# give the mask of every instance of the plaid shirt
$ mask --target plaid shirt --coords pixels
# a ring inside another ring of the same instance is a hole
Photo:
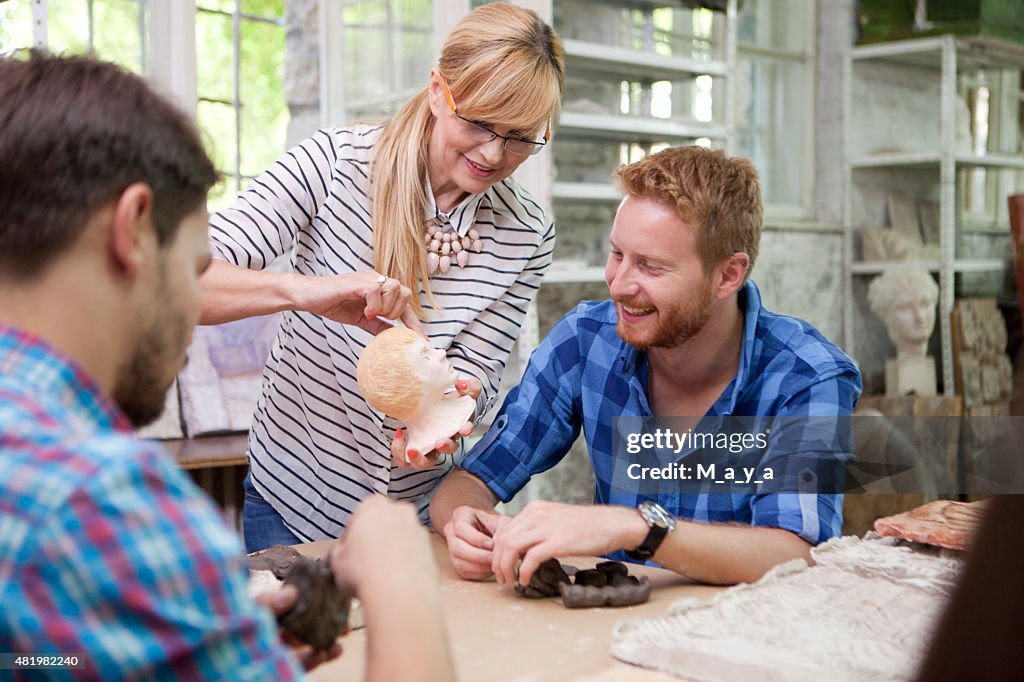
[[[279,641],[271,613],[248,598],[243,554],[237,537],[226,527],[216,509],[159,445],[134,438],[126,418],[79,369],[40,340],[0,324],[0,651],[42,654],[78,654],[86,668],[25,672],[34,678],[118,680],[165,679],[291,680],[303,676],[293,656]]]
[[[520,384],[509,393],[489,432],[466,455],[459,465],[485,482],[506,503],[527,483],[531,476],[553,467],[565,454],[583,429],[596,479],[595,503],[634,507],[651,496],[612,485],[614,419],[622,416],[653,417],[647,396],[648,363],[646,354],[624,343],[616,332],[617,317],[613,301],[583,302],[561,319],[532,355]],[[707,414],[713,416],[849,416],[862,389],[859,370],[845,354],[804,321],[764,310],[757,287],[749,281],[737,297],[744,312],[744,337],[738,372]],[[790,530],[814,545],[840,533],[842,522],[842,495],[799,493],[754,494],[696,493],[657,496],[656,501],[678,517],[701,522],[738,522]]]

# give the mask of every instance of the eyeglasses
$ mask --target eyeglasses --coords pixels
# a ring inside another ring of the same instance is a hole
[[[522,156],[530,156],[539,153],[550,139],[550,119],[547,125],[543,141],[536,141],[502,135],[481,124],[466,118],[460,114],[451,93],[445,77],[441,75],[441,80],[448,103],[453,113],[461,123],[460,129],[469,138],[481,143],[489,142],[497,138],[503,139],[503,148],[511,154]]]

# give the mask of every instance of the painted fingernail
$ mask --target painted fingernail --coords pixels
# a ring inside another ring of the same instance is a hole
[[[463,391],[467,389],[468,388],[468,384],[467,382],[463,380],[458,380],[460,381],[456,381],[455,385],[458,390]]]
[[[398,440],[402,439],[404,435],[404,431],[402,428],[398,428],[395,433],[395,439]]]
[[[409,449],[407,452],[407,456],[411,459],[415,459],[419,457],[420,455],[419,451],[415,449]]]

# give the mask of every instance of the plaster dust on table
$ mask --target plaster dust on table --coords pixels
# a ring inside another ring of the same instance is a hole
[[[956,581],[961,562],[957,553],[929,548],[870,533],[863,539],[852,537],[837,538],[811,550],[816,566],[809,568],[802,559],[778,565],[755,583],[736,585],[708,602],[691,599],[674,603],[665,617],[619,622],[612,635],[612,655],[623,661],[703,682],[766,680],[900,680],[912,678],[925,652],[931,629]]]

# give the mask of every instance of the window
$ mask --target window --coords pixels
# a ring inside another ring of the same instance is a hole
[[[56,53],[93,54],[102,59],[112,61],[140,74],[147,74],[147,54],[145,37],[147,33],[147,0],[49,0],[39,3],[22,0],[10,2],[0,3],[0,53],[23,51],[38,44]],[[46,20],[36,23],[33,13],[40,13]]]
[[[326,61],[322,86],[326,86],[324,120],[333,125],[342,125],[358,121],[369,121],[387,118],[427,83],[429,70],[436,59],[433,33],[435,9],[431,0],[325,0],[321,35],[326,39]]]
[[[178,0],[16,0],[0,3],[0,53],[20,53],[37,44],[57,53],[92,54],[149,77],[193,60],[181,52],[195,46],[195,93],[172,92],[190,109],[198,92],[197,120],[205,142],[224,177],[210,194],[211,211],[229,202],[256,175],[266,168],[284,151],[289,116],[284,91],[285,32],[282,19],[285,0],[200,0],[193,6]],[[156,63],[158,51],[153,49],[157,39],[168,44],[162,60],[175,64]],[[159,20],[148,23],[159,10],[161,18],[174,17],[165,23]],[[174,91],[175,82],[166,86]]]
[[[736,144],[733,153],[751,158],[759,172],[768,216],[778,218],[811,218],[814,193],[815,61],[816,18],[813,3],[802,0],[745,0],[738,13],[737,40],[735,134]]]
[[[257,175],[271,165],[284,151],[288,119],[283,80],[284,72],[285,34],[283,26],[284,0],[200,0],[196,4],[195,22],[197,62],[197,119],[223,179],[211,192],[209,202],[212,210],[223,207]]]

